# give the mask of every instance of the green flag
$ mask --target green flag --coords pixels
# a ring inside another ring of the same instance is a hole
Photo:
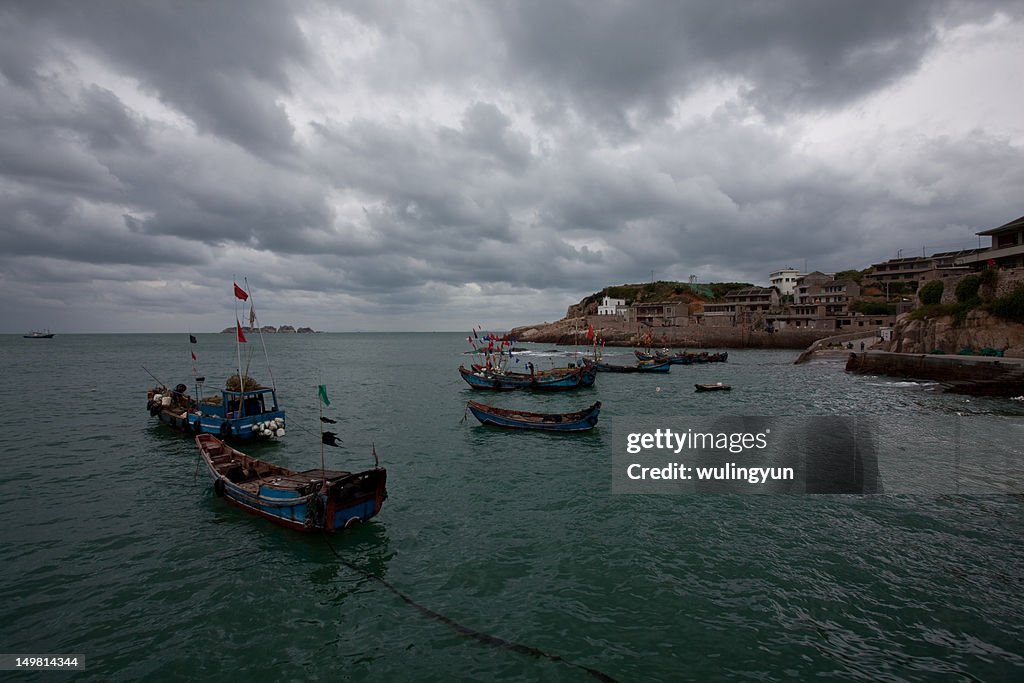
[[[325,406],[330,406],[330,401],[327,395],[327,390],[326,385],[318,385],[319,393],[319,397]]]

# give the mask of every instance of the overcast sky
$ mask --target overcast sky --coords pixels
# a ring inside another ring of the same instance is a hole
[[[888,258],[977,246],[975,233],[1024,215],[1024,2],[762,0],[738,1],[278,2],[266,0],[134,2],[7,0],[0,9],[0,332],[19,333],[38,326],[66,332],[219,330],[233,323],[231,277],[249,277],[263,324],[309,326],[328,331],[493,329],[560,318],[568,305],[607,285],[660,279],[767,282],[769,271],[787,266],[824,270],[859,268]]]

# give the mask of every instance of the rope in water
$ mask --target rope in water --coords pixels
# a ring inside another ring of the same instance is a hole
[[[556,654],[551,654],[540,649],[505,639],[476,630],[455,621],[416,602],[382,577],[362,570],[348,561],[333,547],[325,531],[324,538],[328,547],[341,563],[354,572],[381,585],[406,603],[425,615],[448,626],[460,634],[478,641],[484,644],[568,665],[583,670],[602,683],[618,683],[617,679],[599,670],[569,661]]]

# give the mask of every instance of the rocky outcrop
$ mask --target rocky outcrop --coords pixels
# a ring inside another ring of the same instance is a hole
[[[976,351],[987,348],[1003,351],[1005,357],[1024,358],[1024,324],[1002,320],[982,310],[975,310],[968,313],[963,322],[959,324],[952,315],[914,321],[908,316],[901,316],[894,329],[892,340],[884,350],[893,352],[917,354],[928,354],[938,350],[947,354],[955,354],[967,347]]]

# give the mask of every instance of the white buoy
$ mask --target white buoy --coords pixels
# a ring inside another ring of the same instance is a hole
[[[276,432],[276,436],[280,438],[284,436],[285,432],[284,428],[278,428]]]

